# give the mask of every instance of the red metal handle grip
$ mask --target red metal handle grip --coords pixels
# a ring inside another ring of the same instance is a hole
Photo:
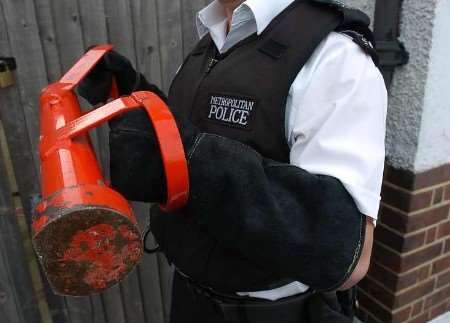
[[[189,195],[189,179],[187,162],[183,145],[177,125],[171,112],[167,106],[156,94],[149,92],[135,92],[131,96],[142,104],[149,116],[154,128],[159,145],[165,172],[167,185],[167,199],[166,204],[159,206],[166,211],[173,211],[184,207],[187,203]]]
[[[177,126],[172,114],[167,106],[156,94],[149,92],[136,92],[128,97],[122,97],[92,111],[74,120],[63,127],[58,129],[55,134],[56,141],[49,141],[43,138],[41,144],[41,158],[45,158],[55,151],[69,145],[71,139],[80,135],[108,120],[125,112],[139,108],[145,109],[153,125],[159,145],[166,177],[167,189],[167,202],[160,207],[167,211],[174,211],[185,206],[188,200],[189,194],[189,182],[188,167],[182,142]]]
[[[59,81],[59,83],[63,83],[68,85],[65,89],[71,90],[75,88],[82,80],[100,61],[109,51],[113,50],[114,46],[109,44],[104,45],[99,45],[92,48],[83,55],[80,59]],[[119,98],[119,93],[116,80],[113,77],[111,89],[110,98],[115,99]]]
[[[97,64],[103,57],[103,56],[114,48],[114,45],[101,45],[94,47],[85,53],[69,71],[60,79],[58,83],[63,83],[69,85],[65,89],[71,90],[77,86],[82,80]]]
[[[122,113],[139,108],[145,109],[153,125],[160,148],[167,184],[167,202],[160,206],[167,211],[172,211],[185,207],[189,194],[189,183],[188,168],[182,141],[175,121],[171,112],[164,102],[156,95],[150,92],[135,92],[130,96],[117,99],[119,95],[116,80],[113,79],[110,97],[116,100],[81,116],[56,130],[54,136],[42,138],[40,146],[41,159],[44,160],[57,150],[71,145],[71,139],[82,134],[104,122]],[[50,92],[57,96],[62,96],[64,92],[71,92],[102,58],[105,54],[113,49],[113,45],[100,45],[89,50],[61,79],[58,83],[47,88],[47,96],[52,99]]]

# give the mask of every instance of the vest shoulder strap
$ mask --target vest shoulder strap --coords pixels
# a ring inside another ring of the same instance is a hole
[[[312,3],[333,8],[341,13],[342,17],[341,22],[335,31],[344,34],[348,36],[369,55],[370,55],[376,66],[379,66],[379,58],[376,49],[373,33],[370,28],[370,18],[361,10],[351,7],[339,0],[310,0]]]
[[[374,63],[378,68],[379,66],[380,60],[377,52],[373,42],[369,41],[365,36],[365,35],[353,30],[344,30],[340,31],[337,31],[348,36],[352,38],[352,40],[366,52],[372,59]]]
[[[363,11],[351,7],[338,0],[306,0],[301,1],[297,0],[299,2],[308,2],[313,6],[320,6],[326,8],[332,9],[332,11],[338,12],[340,16],[340,21],[335,27],[334,31],[344,34],[348,36],[370,56],[377,67],[379,64],[379,58],[375,46],[374,37],[370,27],[370,19]],[[260,48],[260,51],[274,58],[280,58],[282,54],[288,47],[286,38],[292,38],[292,33],[286,33],[286,29],[282,29],[283,31],[271,39]],[[213,41],[208,33],[200,41],[191,53],[194,56],[203,54]],[[292,7],[296,6],[295,2]]]
[[[339,12],[333,9],[316,5],[310,0],[296,0],[272,21],[263,33],[259,37],[259,41],[258,50],[274,59],[280,59],[287,54],[291,56],[292,61],[291,65],[301,68],[319,44],[330,32],[334,30],[341,24],[342,16]],[[299,74],[293,71],[295,75]],[[290,71],[293,68],[289,67]]]
[[[342,25],[353,25],[370,26],[370,18],[362,11],[356,8],[351,7],[341,1],[337,0],[308,0],[312,3],[323,6],[330,7],[341,12],[343,16]]]

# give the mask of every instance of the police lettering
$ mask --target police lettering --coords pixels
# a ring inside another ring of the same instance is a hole
[[[213,105],[211,107],[208,118],[213,119],[220,121],[236,124],[239,124],[243,126],[246,126],[248,122],[249,111],[247,111],[231,108]]]
[[[255,101],[248,99],[236,98],[225,96],[212,95],[210,98],[210,107],[208,117],[208,119],[222,122],[231,124],[236,126],[243,127],[247,127],[251,113],[252,113],[255,105]]]

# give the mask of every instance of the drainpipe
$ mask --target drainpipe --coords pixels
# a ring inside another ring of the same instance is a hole
[[[374,26],[374,31],[375,41],[380,60],[381,69],[388,89],[390,88],[392,81],[395,68],[407,64],[409,60],[409,54],[406,50],[402,42],[399,41],[400,31],[400,17],[403,0],[377,0],[376,2]]]

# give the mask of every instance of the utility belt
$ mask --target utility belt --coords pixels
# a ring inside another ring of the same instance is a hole
[[[355,298],[354,290],[343,292],[339,292],[317,293],[313,291],[308,291],[304,293],[274,301],[254,298],[219,292],[195,282],[189,277],[178,271],[181,277],[183,277],[193,297],[200,302],[207,302],[213,305],[218,312],[227,323],[270,323],[277,322],[282,323],[286,322],[293,323],[353,323],[353,310]]]
[[[197,283],[182,273],[178,272],[184,279],[189,289],[195,298],[199,301],[204,301],[212,303],[217,311],[224,319],[228,323],[239,323],[243,322],[250,323],[295,322],[306,322],[305,311],[306,300],[311,296],[312,292],[308,292],[276,301],[272,301],[218,292],[210,288]]]

